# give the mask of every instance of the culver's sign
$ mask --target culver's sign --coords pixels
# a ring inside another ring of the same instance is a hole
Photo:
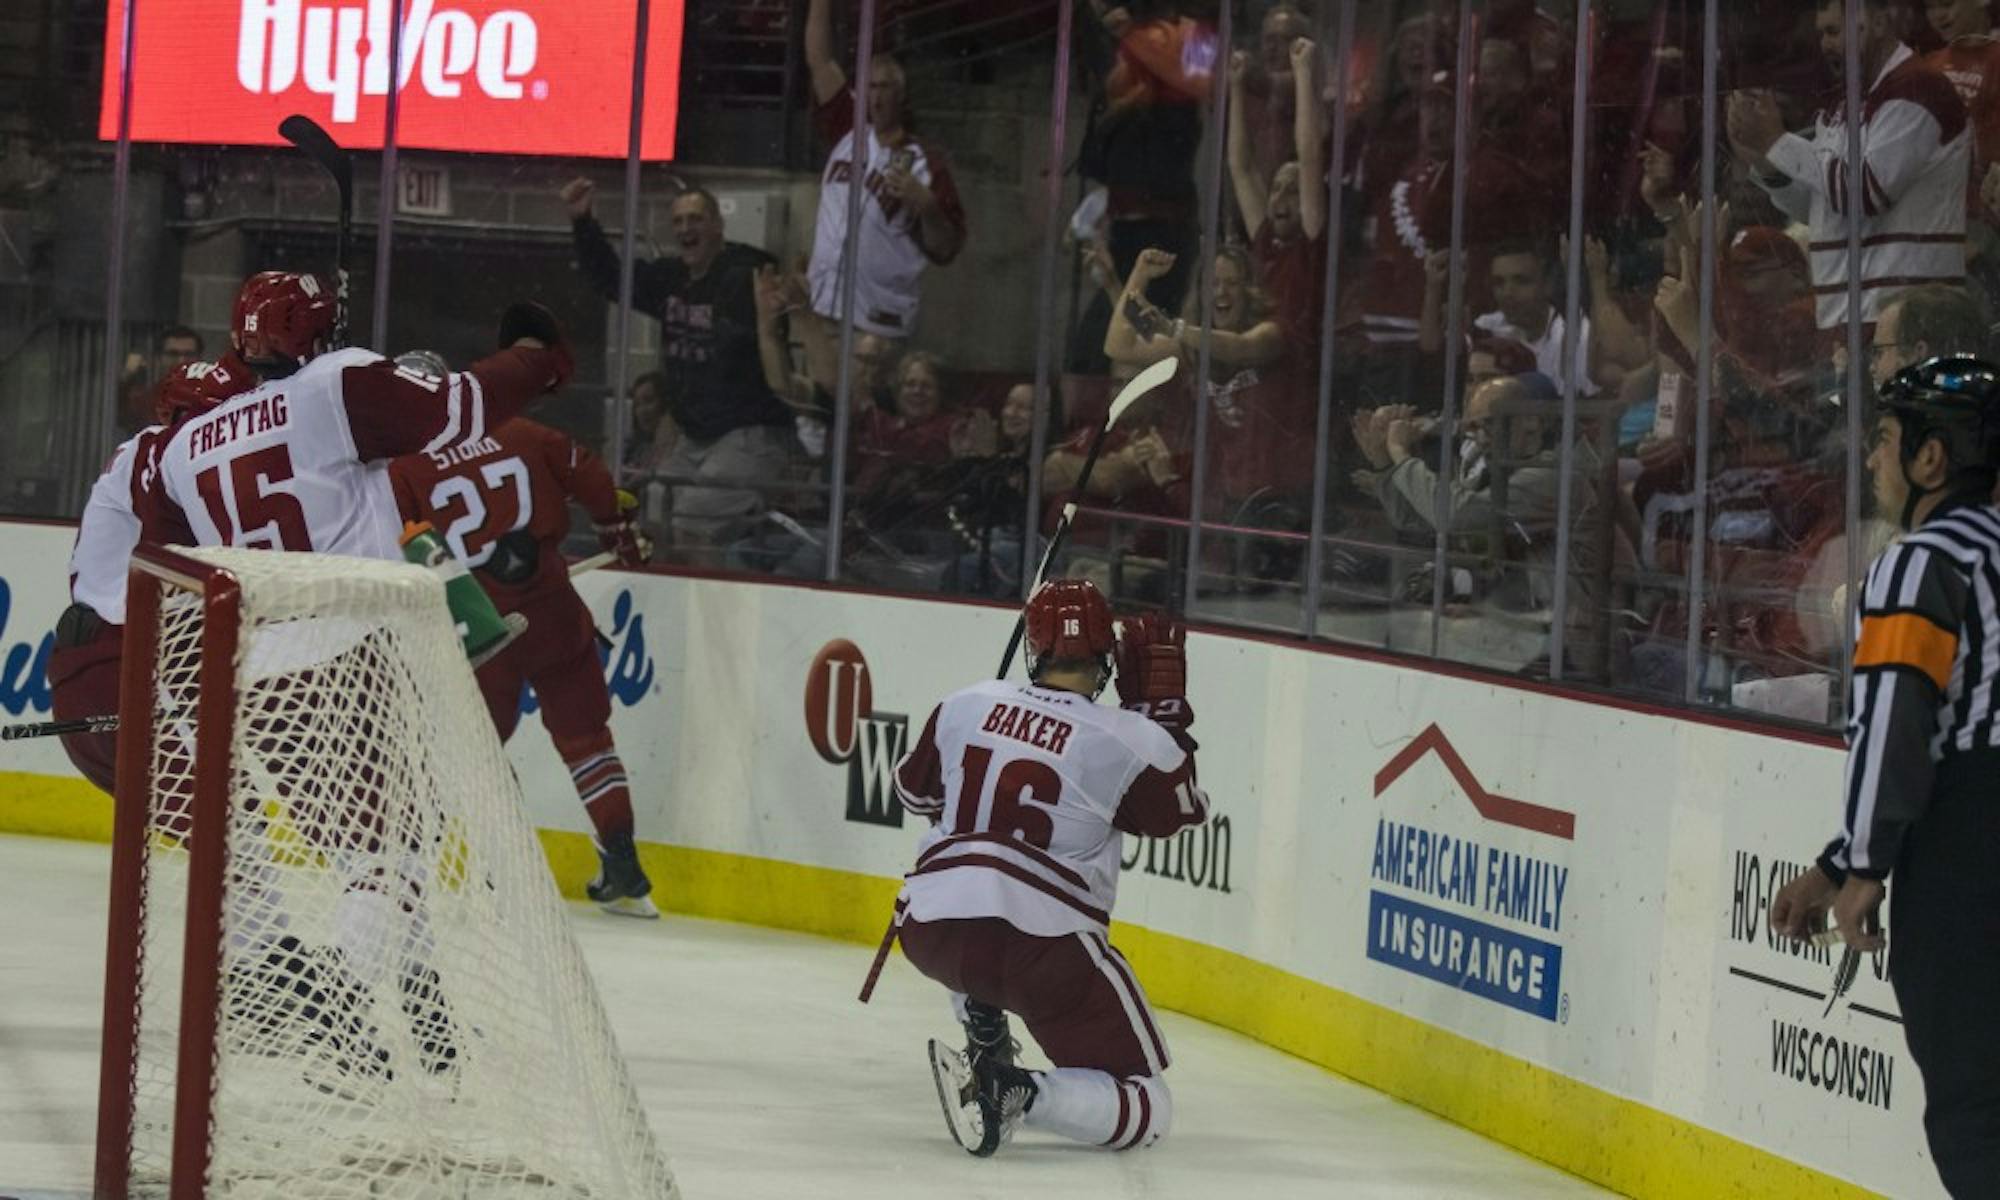
[[[54,632],[30,632],[25,641],[10,625],[13,614],[13,591],[8,581],[0,576],[0,711],[10,716],[48,713],[53,707],[46,670],[54,643]]]
[[[656,674],[656,663],[647,646],[643,615],[636,610],[632,590],[621,588],[613,604],[611,629],[608,635],[601,631],[596,645],[597,659],[605,674],[608,694],[620,707],[634,707],[653,690]],[[520,712],[525,715],[537,712],[542,705],[531,685],[523,687],[519,703]]]
[[[342,146],[375,149],[383,144],[387,97],[393,87],[399,96],[398,144],[412,148],[521,154],[622,156],[626,152],[637,0],[592,0],[587,5],[538,0],[402,0],[399,31],[394,0],[178,0],[138,4],[134,10],[132,136],[137,141],[278,144],[277,123],[298,111],[322,121]],[[643,157],[673,157],[684,0],[656,0],[650,7]],[[99,136],[115,139],[119,114],[119,72],[106,70]],[[110,0],[105,62],[121,63],[126,0]],[[392,63],[392,43],[400,32],[400,52]]]

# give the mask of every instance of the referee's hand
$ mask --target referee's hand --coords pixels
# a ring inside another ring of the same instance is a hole
[[[1862,952],[1880,951],[1886,944],[1881,932],[1879,909],[1887,892],[1884,884],[1850,875],[1835,899],[1833,907],[1834,921],[1848,946]]]
[[[1829,877],[1816,866],[1810,866],[1784,885],[1773,899],[1769,915],[1771,928],[1781,936],[1802,941],[1810,938],[1824,927],[1824,917],[1839,891]]]

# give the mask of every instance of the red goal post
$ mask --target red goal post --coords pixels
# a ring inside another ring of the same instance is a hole
[[[675,1198],[675,1184],[629,1078],[507,762],[454,633],[437,577],[411,564],[256,550],[141,547],[132,556],[124,640],[94,1194],[99,1199],[404,1195]]]

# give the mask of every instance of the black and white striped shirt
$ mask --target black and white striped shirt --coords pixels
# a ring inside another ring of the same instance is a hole
[[[1821,858],[1837,878],[1845,871],[1870,879],[1884,879],[1895,865],[1907,828],[1925,814],[1938,762],[1952,754],[2000,745],[2000,730],[1996,730],[1995,684],[2000,678],[2000,508],[1985,504],[1952,505],[1949,501],[1918,528],[1884,550],[1868,571],[1859,608],[1849,712],[1844,829]]]

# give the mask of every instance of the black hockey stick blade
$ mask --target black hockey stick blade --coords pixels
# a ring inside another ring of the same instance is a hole
[[[337,298],[337,309],[332,338],[335,348],[347,345],[349,291],[350,283],[347,262],[348,243],[353,213],[353,162],[321,125],[303,114],[292,114],[280,122],[279,133],[333,177],[338,192],[338,209],[336,226],[334,276]]]
[[[120,718],[114,713],[78,719],[19,724],[0,727],[0,741],[6,741],[62,735],[70,733],[97,733],[116,732]]]
[[[292,114],[279,124],[279,134],[330,173],[340,191],[343,207],[351,205],[353,178],[351,159],[316,121],[302,114]]]

